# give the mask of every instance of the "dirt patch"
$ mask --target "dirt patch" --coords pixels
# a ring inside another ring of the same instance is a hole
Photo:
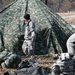
[[[36,58],[35,56],[35,61],[40,63],[41,66],[50,68],[51,66],[51,65],[56,61],[51,58],[47,56],[37,56]],[[27,58],[23,57],[22,56],[22,61],[27,60]]]
[[[36,58],[35,56],[35,61],[40,63],[41,68],[42,67],[46,67],[50,68],[51,66],[55,61],[49,57],[45,56],[37,56]],[[0,69],[0,75],[3,75],[4,72],[11,71],[15,71],[17,69],[8,68],[4,68],[6,69]],[[22,57],[22,61],[29,59],[28,58],[24,56]]]
[[[11,71],[15,71],[15,69],[12,69],[6,68],[4,69],[0,69],[0,75],[3,75],[4,72]]]

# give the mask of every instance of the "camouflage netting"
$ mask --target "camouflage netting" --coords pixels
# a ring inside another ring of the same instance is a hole
[[[28,0],[28,11],[26,12],[30,13],[31,16],[33,20],[35,20],[36,29],[37,33],[36,44],[36,52],[41,52],[43,55],[43,53],[47,53],[48,51],[49,54],[53,52],[58,53],[63,52],[67,52],[66,45],[66,41],[68,38],[72,33],[72,27],[58,15],[52,12],[51,9],[50,9],[44,4],[39,0],[32,0],[34,1]]]
[[[25,13],[29,13],[31,15],[31,19],[35,21],[36,33],[36,46],[35,53],[38,54],[51,54],[52,52],[56,53],[65,52],[67,51],[66,46],[66,41],[68,37],[72,34],[72,27],[66,22],[58,15],[54,13],[45,5],[39,0],[19,0],[11,6],[2,13],[1,13],[0,17],[1,15],[0,22],[0,29],[3,33],[4,37],[5,47],[9,49],[10,50],[17,50],[21,51],[21,47],[22,43],[21,41],[23,40],[22,33],[23,35],[22,29],[23,31],[22,25],[23,27],[23,23],[22,19]],[[21,35],[21,37],[18,36]]]
[[[25,13],[25,5],[26,7],[25,3],[26,4],[25,0],[21,0],[23,1],[19,0],[16,2],[4,11],[0,14],[0,18],[1,16],[0,21],[0,29],[3,33],[4,37],[5,47],[10,50],[13,50],[15,43],[17,43],[18,39],[18,35],[20,34],[21,30],[21,25],[23,25],[23,21],[22,20]]]

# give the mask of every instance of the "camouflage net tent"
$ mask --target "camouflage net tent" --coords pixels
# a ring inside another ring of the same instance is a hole
[[[36,42],[35,47],[36,45],[35,53],[38,54],[47,54],[56,53],[67,52],[66,46],[66,42],[68,38],[73,32],[72,30],[74,29],[65,21],[58,15],[52,12],[51,9],[50,9],[43,3],[39,0],[17,0],[16,2],[4,11],[1,13],[0,14],[0,30],[2,31],[4,40],[4,44],[5,48],[9,49],[10,50],[22,51],[21,48],[23,41],[23,37],[22,35],[24,34],[23,29],[24,27],[22,19],[25,13],[29,13],[31,15],[31,19],[34,20],[36,29]]]
[[[1,12],[0,13],[0,30],[2,34],[3,32],[4,44],[5,48],[9,49],[10,50],[16,49],[15,48],[15,44],[17,44],[18,40],[18,35],[20,34],[21,30],[21,25],[24,25],[21,23],[23,23],[22,19],[25,13],[25,5],[26,7],[25,3],[26,4],[25,0],[20,1],[22,0],[20,0],[16,0],[18,1],[14,1],[16,2],[9,7],[5,8],[5,10]],[[17,50],[17,45],[16,48]]]

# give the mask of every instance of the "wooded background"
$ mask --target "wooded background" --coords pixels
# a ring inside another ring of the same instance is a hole
[[[16,0],[0,0],[0,10],[1,10],[7,5]]]
[[[75,7],[74,9],[75,5],[75,0],[40,0],[42,1],[55,12],[64,12],[75,11]]]
[[[58,12],[64,12],[75,11],[75,7],[74,9],[75,5],[75,0],[40,0],[42,1],[49,7],[53,10],[51,11]],[[1,9],[5,6],[12,2],[13,1],[15,0],[0,0],[0,9]]]

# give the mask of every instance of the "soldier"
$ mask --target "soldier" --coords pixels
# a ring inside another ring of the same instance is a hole
[[[66,44],[67,46],[68,53],[72,56],[75,54],[75,33],[71,35],[68,39]]]
[[[29,56],[34,56],[35,42],[35,28],[34,24],[30,18],[30,15],[28,14],[27,13],[24,17],[25,24],[26,24],[24,38],[25,39],[22,46],[22,48],[24,53]]]
[[[74,75],[74,60],[70,57],[69,53],[61,53],[61,54],[54,64],[52,65],[51,70],[51,75]]]

